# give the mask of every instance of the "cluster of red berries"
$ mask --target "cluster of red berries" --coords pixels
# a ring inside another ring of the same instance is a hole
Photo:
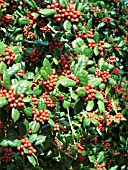
[[[76,142],[76,146],[78,147],[77,154],[82,154],[82,153],[84,150],[84,148],[81,142]]]
[[[77,85],[79,84],[79,80],[77,76],[75,76],[72,74],[68,75],[67,76],[67,77],[75,81]]]
[[[33,88],[37,86],[38,84],[38,79],[37,81],[34,77],[32,81],[33,85],[32,88],[33,86]]]
[[[119,122],[123,121],[123,117],[122,113],[116,113],[115,117],[119,120]]]
[[[41,96],[44,100],[47,107],[47,108],[52,109],[54,109],[55,108],[57,103],[59,103],[57,101],[53,101],[51,97],[50,99],[49,92],[44,92]]]
[[[20,107],[24,106],[24,102],[23,104],[22,100],[24,97],[24,95],[20,93],[17,94],[17,97],[15,97],[14,88],[11,88],[5,95],[9,103],[9,105],[11,108],[16,107],[14,108],[19,107]]]
[[[55,121],[55,123],[53,127],[53,131],[59,131],[59,129],[62,133],[66,132],[67,129],[63,122],[59,122],[61,121],[57,118]]]
[[[59,96],[55,96],[60,99],[61,102],[65,101],[64,100],[64,95],[57,95]]]
[[[0,55],[0,61],[2,61],[9,65],[10,64],[12,64],[16,59],[15,55],[13,51],[7,47],[5,49],[5,56]]]
[[[110,75],[108,70],[106,71],[96,70],[95,74],[97,78],[102,78],[102,82],[107,82],[109,80],[107,79],[111,77],[111,75]]]
[[[54,40],[50,42],[48,46],[49,47],[49,51],[50,53],[54,52],[54,51],[57,46],[62,52],[63,48],[63,44],[58,38],[54,38],[56,39],[52,39]]]
[[[105,99],[104,102],[105,105],[107,110],[110,112],[112,109],[112,100],[111,99],[109,100]]]
[[[124,88],[121,88],[117,85],[112,88],[116,91],[114,92],[117,92],[119,94],[124,92]]]
[[[94,36],[93,30],[94,31],[92,28],[88,31],[87,32],[87,37],[89,38],[93,38]]]
[[[93,85],[89,84],[87,84],[85,88],[86,89],[86,93],[87,97],[85,97],[85,101],[92,100],[96,99],[95,98],[95,96],[97,92],[97,90],[95,90]]]
[[[0,162],[5,163],[3,164],[8,164],[12,161],[13,153],[13,152],[11,148],[3,147],[0,146],[0,149],[2,149],[2,152],[0,152]]]
[[[107,140],[104,141],[102,141],[102,145],[104,145],[104,151],[107,151],[108,149],[109,146],[110,148],[110,142],[109,144]]]
[[[95,41],[91,41],[88,45],[89,48],[94,48],[96,46],[96,42]]]
[[[17,73],[17,75],[21,77],[24,76],[24,71],[23,70],[19,70]]]
[[[6,24],[11,24],[12,26],[13,22],[13,16],[9,14],[5,14],[7,15],[3,15],[1,18],[1,24],[4,26],[6,26]]]
[[[105,12],[105,8],[99,9],[95,7],[92,8],[92,13],[97,13],[97,14],[101,11],[103,14]]]
[[[53,68],[52,73],[53,74],[49,76],[48,80],[44,80],[43,78],[42,83],[42,85],[45,91],[46,90],[47,91],[48,90],[49,91],[53,91],[51,90],[55,89],[57,80],[58,80],[58,76]]]
[[[32,40],[34,37],[36,35],[32,32],[30,27],[25,25],[23,28],[23,30],[24,36],[28,39]]]
[[[52,4],[47,6],[48,9],[55,9],[58,13],[59,14],[55,14],[54,17],[55,21],[58,22],[63,22],[67,19],[71,21],[72,23],[76,22],[80,22],[82,18],[81,15],[81,13],[77,10],[74,9],[73,3],[72,1],[68,2],[68,6],[67,8],[63,7],[58,3],[56,1],[52,1]]]
[[[30,143],[28,138],[21,138],[20,140],[22,144],[23,145],[18,146],[17,149],[18,150],[19,150],[21,155],[24,156],[25,152],[24,153],[24,148],[28,149],[28,154],[30,154],[30,155],[37,152],[36,149],[34,149],[31,143]]]
[[[51,32],[50,28],[48,28],[45,24],[44,26],[40,26],[40,30],[42,33]]]
[[[102,164],[97,164],[97,170],[104,170],[102,169],[106,167],[106,163],[100,163]]]
[[[98,49],[101,53],[103,51],[104,45],[104,41],[99,41],[98,45]]]
[[[124,37],[124,41],[128,47],[128,37]]]
[[[0,92],[0,97],[4,97],[6,95],[7,91],[6,89],[1,89]]]
[[[112,64],[114,64],[116,61],[116,57],[115,56],[111,56],[109,59],[109,63]]]
[[[79,31],[76,36],[76,38],[80,38],[84,40],[87,38],[87,34],[85,32]]]
[[[5,0],[0,0],[0,7],[2,8],[6,8],[7,4],[3,1]]]
[[[65,55],[60,55],[59,58],[59,63],[61,66],[61,67],[58,71],[61,75],[63,71],[63,70],[67,70],[65,69],[70,70],[71,60],[70,61],[70,56],[66,53],[63,54]],[[70,73],[69,72],[69,74],[70,74]]]
[[[33,106],[37,108],[38,100],[37,96],[35,95],[29,97],[32,98],[32,104],[35,105]]]
[[[33,107],[32,112],[35,116],[34,116],[33,120],[35,120],[41,123],[42,124],[46,123],[44,122],[48,120],[49,120],[50,111],[48,110],[43,110],[45,111],[41,110],[39,111],[34,108],[36,107]]]
[[[61,143],[57,138],[56,136],[54,139],[54,142],[58,145],[56,146],[61,147],[63,145]]]
[[[41,50],[39,51],[38,49],[34,48],[30,54],[30,58],[28,62],[30,61],[35,63],[39,63],[41,59],[43,59],[44,58],[43,53],[43,51]]]
[[[119,75],[120,73],[119,69],[118,68],[114,68],[116,69],[113,69],[112,73],[115,74]]]

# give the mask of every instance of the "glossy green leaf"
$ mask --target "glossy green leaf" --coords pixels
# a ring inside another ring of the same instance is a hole
[[[0,63],[0,74],[3,74],[7,67],[5,63],[2,61]]]
[[[69,20],[65,20],[65,23],[64,21],[63,26],[66,31],[71,30],[72,25],[70,21]]]
[[[24,25],[29,24],[29,19],[25,17],[24,18],[20,18],[18,21],[18,22],[20,25]]]
[[[28,116],[32,116],[32,108],[30,107],[25,106],[24,109],[24,113]]]
[[[70,103],[71,102],[64,100],[63,104],[63,108],[66,109],[68,109],[70,107]]]
[[[95,98],[96,98],[101,101],[104,101],[104,98],[102,94],[98,91],[97,92],[95,96]]]
[[[67,9],[68,4],[68,0],[59,0],[59,2],[62,7],[66,7]]]
[[[14,122],[14,123],[19,120],[20,116],[20,113],[18,109],[12,108],[12,111],[11,116]]]
[[[92,27],[92,18],[88,20],[87,25],[87,31],[89,31]]]
[[[25,2],[29,4],[32,8],[36,8],[35,7],[37,8],[37,6],[34,0],[25,0]]]
[[[27,155],[27,157],[30,163],[35,167],[37,163],[35,158],[31,155],[32,156]]]
[[[21,71],[21,64],[19,63],[15,63],[17,64],[13,64],[13,66],[8,68],[7,71],[10,77],[17,73],[20,69]]]
[[[33,95],[34,95],[38,96],[42,94],[42,90],[39,86],[39,85],[35,87],[34,87],[33,91]]]
[[[61,55],[61,51],[60,48],[56,47],[53,54],[54,54],[55,57],[59,57]]]
[[[86,96],[86,92],[85,88],[82,87],[78,87],[76,91],[79,96],[82,97]]]
[[[91,111],[94,107],[94,101],[92,100],[90,100],[87,102],[86,111]]]
[[[16,93],[17,93],[19,92],[23,94],[30,90],[30,89],[32,86],[33,85],[32,82],[25,80],[22,80],[18,81],[18,84],[16,88]]]
[[[29,136],[29,141],[30,143],[34,143],[37,139],[37,134],[33,134]]]
[[[48,43],[44,41],[40,40],[36,40],[37,44],[39,44],[43,46],[48,46]]]
[[[95,73],[96,69],[95,67],[92,67],[87,70],[87,71],[91,73]]]
[[[47,17],[48,16],[52,15],[57,14],[57,11],[53,9],[41,9],[40,8],[39,13]]]
[[[117,170],[118,169],[118,165],[116,165],[112,167],[111,166],[110,170]]]
[[[80,98],[78,98],[75,102],[74,108],[74,112],[75,114],[79,114],[83,109],[84,105],[84,101]]]
[[[96,43],[98,43],[100,39],[100,36],[98,32],[96,30],[94,33],[94,39]]]
[[[100,22],[97,27],[97,31],[98,30],[106,25],[105,24],[104,22]]]
[[[36,133],[40,128],[40,123],[35,121],[31,121],[33,122],[30,122],[29,127],[32,131],[32,133]]]
[[[94,53],[97,57],[99,53],[98,49],[98,46],[95,46],[94,49]]]
[[[99,100],[98,99],[97,105],[98,103],[98,108],[100,112],[100,113],[105,112],[105,106],[103,101]]]
[[[113,86],[115,86],[117,84],[115,80],[113,78],[109,78],[108,81],[109,84]]]
[[[46,80],[48,80],[48,75],[45,70],[41,68],[40,73],[43,79],[44,78]]]
[[[104,161],[105,157],[105,153],[102,151],[100,152],[99,152],[97,160],[99,164]]]
[[[116,103],[117,103],[113,98],[112,100],[112,106],[113,110],[117,113],[117,108]]]
[[[8,91],[10,89],[11,85],[10,77],[8,73],[6,72],[8,71],[4,71],[3,74],[3,78],[4,86]]]
[[[78,62],[75,66],[75,69],[74,74],[76,75],[81,71],[86,68],[87,60],[85,56],[86,55],[81,55],[80,57],[79,55]]]
[[[93,79],[89,80],[89,83],[95,87],[99,86],[101,84],[102,80],[101,78],[91,78]]]
[[[35,145],[38,145],[43,143],[44,141],[45,143],[46,137],[47,136],[39,135],[38,135],[36,139]]]
[[[79,72],[78,75],[77,74],[80,84],[86,86],[88,83],[88,76],[86,71],[84,70],[83,70]]]
[[[48,75],[52,75],[52,68],[50,63],[46,57],[43,62],[43,67],[46,72]]]
[[[7,101],[6,97],[0,97],[0,108],[8,104],[8,99]]]
[[[46,105],[44,100],[41,96],[38,100],[38,110],[46,110]]]
[[[19,123],[19,131],[21,136],[26,137],[28,135],[29,125],[28,121],[29,120],[25,119],[23,121]]]
[[[29,103],[33,100],[31,98],[27,96],[28,97],[25,97],[21,100],[26,103]]]
[[[5,49],[6,45],[2,42],[0,42],[0,55],[5,55]]]
[[[59,83],[65,87],[72,87],[76,86],[76,82],[75,81],[64,76],[60,76],[59,79]]]

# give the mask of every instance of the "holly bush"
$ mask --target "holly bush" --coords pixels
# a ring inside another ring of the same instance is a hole
[[[127,3],[123,0],[113,0],[95,1],[75,0],[71,1],[65,0],[58,0],[54,1],[46,0],[26,0],[22,1],[18,0],[0,0],[0,36],[1,40],[0,45],[0,169],[5,170],[98,170],[127,170],[128,161],[128,86],[127,76],[128,70],[128,52],[128,8]]]

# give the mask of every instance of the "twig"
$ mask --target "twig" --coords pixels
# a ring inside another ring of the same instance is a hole
[[[70,118],[69,109],[67,109],[68,114],[68,118],[69,122],[72,132],[73,136],[76,136],[75,132],[73,128],[72,123]],[[74,145],[76,143],[74,138]]]

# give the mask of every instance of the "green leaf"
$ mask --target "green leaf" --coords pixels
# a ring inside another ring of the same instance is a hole
[[[45,70],[41,68],[40,73],[42,77],[46,80],[48,80],[48,75]]]
[[[76,38],[76,40],[75,40],[77,45],[80,47],[84,45],[85,45],[84,40],[81,38]]]
[[[100,22],[97,27],[97,31],[98,30],[106,25],[105,24],[104,22]]]
[[[69,102],[65,100],[64,100],[63,104],[63,108],[66,109],[68,109],[70,106],[70,102]]]
[[[88,76],[86,71],[85,70],[81,70],[83,71],[78,72],[78,76],[77,74],[80,84],[86,86],[88,83]]]
[[[59,83],[65,87],[75,87],[76,86],[76,82],[75,81],[64,76],[60,76],[59,79]]]
[[[61,51],[59,47],[55,47],[54,53],[53,53],[55,57],[59,57],[61,55]]]
[[[23,94],[30,90],[31,86],[32,88],[33,83],[29,81],[25,80],[22,80],[18,81],[18,83],[16,89],[16,93],[18,93],[18,92]]]
[[[14,122],[15,123],[18,119],[19,121],[20,115],[20,111],[19,113],[18,109],[12,108],[12,112],[11,115]]]
[[[40,88],[39,85],[35,87],[34,87],[33,91],[33,95],[40,96],[42,93],[42,89],[38,89]]]
[[[28,116],[32,116],[32,108],[30,107],[24,106],[24,113]]]
[[[28,135],[29,125],[28,121],[29,120],[25,119],[23,121],[19,123],[19,131],[21,136],[26,137]]]
[[[90,163],[91,161],[94,165],[98,163],[97,162],[94,156],[89,156]]]
[[[96,43],[98,43],[100,39],[100,36],[98,32],[96,30],[94,34],[94,39]]]
[[[5,55],[5,49],[6,45],[2,42],[0,42],[0,55]]]
[[[83,53],[86,57],[91,58],[93,55],[93,49],[91,48],[86,47],[88,46],[82,45],[84,46],[80,46],[82,47],[80,48],[82,52],[82,55]]]
[[[92,67],[87,70],[87,71],[91,73],[95,73],[96,69],[95,67]]]
[[[92,27],[92,18],[88,20],[87,25],[87,31],[89,31]]]
[[[104,47],[107,48],[111,48],[111,44],[107,43],[104,43]]]
[[[24,25],[29,24],[29,19],[25,17],[24,18],[20,18],[18,21],[18,22],[20,25]]]
[[[95,46],[94,49],[94,53],[97,57],[99,53],[98,49],[98,46]]]
[[[100,113],[105,112],[105,106],[103,101],[98,100],[97,105],[98,103],[98,108],[100,112]]]
[[[109,95],[107,94],[109,93],[111,89],[111,85],[108,85],[105,90],[105,95]]]
[[[99,86],[100,89],[105,89],[105,83],[101,83]]]
[[[11,85],[10,77],[8,73],[6,72],[8,71],[4,71],[3,74],[3,80],[5,88],[8,90],[10,89]]]
[[[99,100],[104,102],[104,98],[102,94],[98,91],[95,96],[95,98],[97,98]]]
[[[110,85],[115,86],[117,84],[115,80],[111,78],[110,79],[109,77],[108,82]]]
[[[52,15],[57,14],[57,11],[53,9],[40,9],[38,12],[42,14],[46,17]]]
[[[98,68],[101,69],[103,64],[104,64],[104,59],[102,58],[98,60]]]
[[[33,100],[31,98],[27,96],[28,97],[25,97],[21,100],[26,103],[29,103]]]
[[[80,57],[79,55],[78,62],[75,66],[75,69],[74,74],[77,75],[78,73],[79,72],[86,68],[87,60],[85,56],[86,55],[81,55]]]
[[[3,62],[4,61],[0,62],[0,74],[3,74],[7,67],[5,63]]]
[[[0,108],[8,104],[8,99],[7,101],[6,97],[0,97]]]
[[[46,137],[47,136],[39,135],[38,135],[36,139],[36,141],[35,145],[38,145],[43,143],[44,141],[45,143]]]
[[[43,62],[43,67],[46,72],[48,75],[52,75],[52,67],[50,63],[46,57]]]
[[[33,134],[29,136],[29,141],[30,143],[34,143],[37,139],[37,134]]]
[[[82,97],[86,96],[86,90],[82,87],[78,87],[76,91],[79,96]]]
[[[120,141],[125,144],[126,144],[126,139],[122,136],[120,136]]]
[[[100,153],[99,151],[97,162],[98,160],[98,164],[99,164],[104,161],[105,157],[104,152],[102,150]]]
[[[84,101],[80,98],[78,98],[75,103],[74,108],[74,112],[75,114],[79,114],[82,110],[84,106]]]
[[[35,158],[31,155],[32,156],[27,155],[27,157],[30,163],[35,167],[37,163]]]
[[[36,40],[37,43],[43,46],[47,46],[46,47],[48,46],[48,43],[44,41],[40,40]]]
[[[91,111],[94,107],[94,101],[93,100],[89,100],[86,107],[86,111]]]
[[[7,69],[7,71],[10,76],[10,77],[17,73],[20,69],[21,71],[21,64],[20,63],[16,63],[15,65],[14,63],[12,67],[9,67],[9,69]]]
[[[112,100],[112,104],[113,110],[117,113],[116,101],[113,99]]]
[[[102,80],[101,78],[91,78],[93,79],[89,80],[89,84],[93,85],[95,87],[99,86],[101,84]]]
[[[64,21],[63,26],[66,31],[71,30],[72,25],[70,21],[69,20],[65,20],[65,23]]]
[[[46,105],[44,100],[41,96],[38,100],[38,110],[46,110]]]
[[[35,121],[33,121],[31,122],[30,123],[29,127],[32,131],[32,133],[36,133],[40,128],[40,123]]]
[[[25,0],[25,2],[29,4],[32,8],[36,8],[35,7],[37,8],[37,6],[34,0]]]
[[[112,167],[108,170],[117,170],[118,166],[119,165],[116,165]]]
[[[66,7],[67,9],[68,4],[68,0],[59,0],[59,2],[62,7]]]

